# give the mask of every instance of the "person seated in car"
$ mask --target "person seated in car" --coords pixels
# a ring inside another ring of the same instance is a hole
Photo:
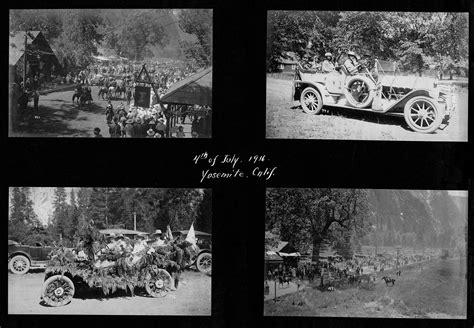
[[[325,55],[325,59],[322,64],[322,72],[325,73],[329,73],[335,71],[335,66],[332,60],[333,60],[333,57],[331,53],[327,52]]]
[[[350,51],[346,54],[348,55],[348,59],[346,59],[343,65],[347,70],[347,72],[351,75],[355,75],[359,72],[358,71],[360,65],[357,60],[357,57],[355,53],[356,52]]]

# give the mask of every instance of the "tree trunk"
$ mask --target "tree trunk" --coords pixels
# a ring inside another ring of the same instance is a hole
[[[321,243],[321,241],[319,238],[313,237],[313,243],[312,260],[314,262],[319,262],[319,255]]]

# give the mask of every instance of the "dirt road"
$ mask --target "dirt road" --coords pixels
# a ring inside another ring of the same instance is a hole
[[[466,261],[454,260],[438,260],[419,266],[414,266],[410,269],[404,268],[401,276],[391,276],[397,279],[394,286],[384,284],[379,275],[375,285],[347,286],[336,287],[336,291],[332,292],[326,290],[322,291],[316,286],[307,285],[304,289],[292,294],[283,296],[275,302],[270,300],[265,302],[264,309],[265,315],[276,316],[318,316],[341,317],[373,317],[396,318],[450,318],[465,319],[467,310],[467,290]]]
[[[142,295],[131,296],[119,291],[110,296],[106,297],[99,291],[83,293],[73,299],[70,304],[62,307],[47,307],[40,304],[41,289],[44,277],[44,272],[28,273],[24,275],[16,275],[9,273],[8,278],[8,314],[60,314],[123,315],[211,315],[211,277],[198,272],[187,271],[182,274],[178,291],[171,291],[165,298],[153,298]]]
[[[292,92],[292,81],[283,79],[267,77],[266,106],[266,138],[322,139],[359,140],[410,141],[467,141],[467,123],[468,107],[467,101],[468,95],[467,91],[457,93],[458,108],[450,119],[450,124],[443,130],[438,130],[434,133],[430,134],[417,133],[408,129],[403,118],[393,117],[373,113],[361,112],[353,110],[330,108],[323,108],[323,113],[316,115],[305,114],[298,103],[290,100]]]
[[[15,131],[8,134],[12,137],[94,137],[93,129],[97,127],[101,129],[101,134],[105,137],[109,137],[108,127],[106,123],[105,112],[108,101],[98,98],[97,95],[99,90],[97,86],[92,86],[92,93],[93,101],[91,105],[86,105],[80,106],[76,104],[72,103],[73,90],[54,92],[40,96],[38,112],[34,113],[33,102],[29,102],[29,108],[22,111]],[[191,122],[189,116],[184,124],[178,124],[183,126],[186,136],[190,138],[191,128]],[[128,108],[126,100],[113,99],[112,104],[115,109],[122,103]]]

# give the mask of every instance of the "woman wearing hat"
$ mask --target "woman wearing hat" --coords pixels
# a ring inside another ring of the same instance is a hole
[[[97,138],[101,138],[103,137],[100,132],[101,132],[100,128],[96,127],[95,129],[94,127],[94,137]]]

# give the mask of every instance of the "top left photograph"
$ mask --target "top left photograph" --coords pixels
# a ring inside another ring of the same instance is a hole
[[[213,9],[29,9],[9,11],[9,137],[35,137],[138,138],[212,138],[212,95]]]

